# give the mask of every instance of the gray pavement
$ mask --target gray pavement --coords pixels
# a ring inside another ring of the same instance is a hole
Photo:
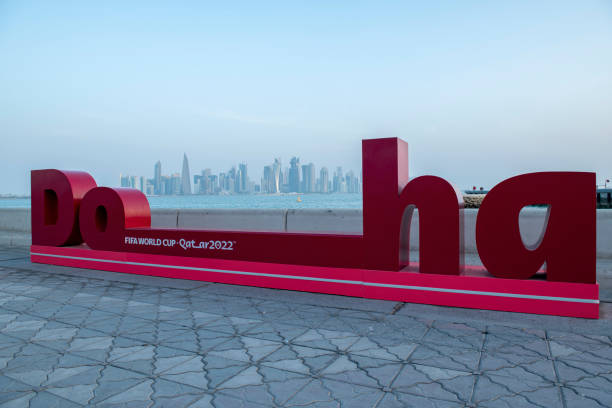
[[[0,248],[0,407],[68,407],[90,405],[105,407],[524,407],[612,407],[612,306],[603,301],[599,321],[429,306],[121,274],[30,263],[26,249]],[[598,265],[600,282],[612,276],[612,262],[602,260]]]

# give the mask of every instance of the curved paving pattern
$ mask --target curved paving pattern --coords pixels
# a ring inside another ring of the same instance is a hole
[[[67,407],[91,405],[102,407],[540,407],[612,407],[612,335],[602,323],[579,321],[583,325],[598,325],[595,334],[550,328],[551,318],[545,326],[510,324],[478,318],[448,318],[445,308],[401,306],[390,302],[364,303],[356,299],[317,295],[305,296],[282,291],[235,287],[197,282],[166,286],[138,276],[131,283],[98,278],[93,270],[80,276],[69,275],[69,269],[29,264],[24,253],[6,250],[0,252],[0,327],[0,407]],[[321,304],[323,298],[343,306],[335,307]],[[496,312],[495,316],[512,315]]]

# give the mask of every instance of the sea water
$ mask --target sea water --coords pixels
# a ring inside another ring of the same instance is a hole
[[[201,195],[179,196],[152,196],[148,197],[151,208],[197,208],[226,209],[296,209],[307,208],[362,209],[362,193],[331,193],[329,194],[261,194],[239,195]],[[30,198],[0,198],[0,208],[30,208]]]

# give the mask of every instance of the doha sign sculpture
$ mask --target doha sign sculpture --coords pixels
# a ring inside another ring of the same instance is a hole
[[[599,305],[596,277],[596,217],[595,174],[582,172],[545,172],[520,175],[501,182],[487,194],[478,213],[476,227],[477,248],[484,267],[465,266],[463,262],[463,203],[461,193],[445,180],[434,176],[423,176],[408,180],[408,144],[397,138],[363,140],[363,235],[221,231],[151,228],[150,208],[145,194],[133,189],[98,187],[92,177],[84,172],[49,170],[32,170],[32,261],[69,266],[161,276],[441,305],[597,318]],[[546,225],[536,246],[527,248],[521,238],[518,220],[520,209],[533,204],[549,205]],[[419,265],[410,265],[408,256],[410,220],[415,207],[419,210]]]

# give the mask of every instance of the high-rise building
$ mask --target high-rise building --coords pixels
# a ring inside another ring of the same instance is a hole
[[[181,177],[180,194],[187,195],[191,195],[191,182],[190,177],[189,166],[187,157],[185,152],[184,156]]]
[[[129,188],[136,189],[146,194],[146,181],[144,177],[140,176],[120,175],[120,186],[124,188]]]
[[[273,173],[273,189],[272,193],[277,193],[281,191],[281,159],[279,158],[275,158],[272,171]]]
[[[274,183],[273,166],[264,166],[263,176],[261,184],[261,188],[263,193],[271,193],[275,192],[274,189]]]
[[[226,173],[222,172],[219,175],[219,188],[221,192],[227,191],[228,190],[227,183],[226,185],[227,181]]]
[[[154,193],[159,195],[162,194],[162,179],[161,166],[161,162],[159,161],[155,164],[154,169]]]
[[[162,174],[161,180],[161,184],[159,194],[162,195],[170,194],[171,193],[170,186],[170,177],[168,176],[163,176]]]
[[[239,176],[237,181],[238,183],[238,192],[243,193],[247,193],[251,191],[247,170],[247,165],[246,163],[243,163],[239,164]]]
[[[237,171],[235,167],[233,167],[228,171],[227,176],[227,191],[231,193],[237,192],[237,185],[236,181],[237,177]]]
[[[212,169],[208,168],[202,171],[201,176],[200,188],[199,193],[204,194],[210,194],[214,191],[211,190],[210,182],[211,170]]]
[[[155,190],[154,187],[155,187],[154,183],[154,179],[147,179],[146,181],[146,185],[145,194],[147,195],[151,195],[155,194]]]
[[[241,185],[240,181],[242,176],[242,173],[240,167],[238,167],[234,180],[234,192],[239,193],[241,190]]]
[[[236,191],[236,179],[232,177],[228,177],[227,182],[227,191],[231,193],[237,192]]]
[[[201,184],[202,176],[197,174],[193,176],[193,193],[196,194],[201,194],[202,192],[201,188],[202,188]]]
[[[310,163],[302,166],[302,186],[301,191],[305,193],[310,193],[315,192],[315,183],[316,179],[315,172],[315,167],[313,163]]]
[[[289,175],[289,192],[300,192],[300,179],[301,167],[300,162],[298,157],[293,157],[290,162]]]
[[[345,184],[342,171],[342,167],[338,166],[334,174],[333,181],[333,192],[343,192],[342,189],[342,185]]]
[[[308,176],[307,172],[308,168],[308,165],[302,165],[301,168],[301,174],[300,187],[299,191],[302,192],[307,192],[307,188],[306,185]]]
[[[283,176],[281,168],[281,158],[275,158],[273,164],[264,167],[263,176],[261,180],[262,184],[261,185],[260,191],[264,193],[277,193],[281,191],[283,180],[282,181]]]
[[[181,174],[177,173],[174,173],[170,178],[170,185],[169,194],[174,195],[180,195],[182,190],[182,179]]]
[[[130,187],[130,176],[126,176],[120,175],[120,187]]]
[[[322,167],[320,171],[319,188],[319,192],[323,193],[327,193],[329,192],[328,188],[329,180],[329,173],[327,168],[326,167]]]
[[[353,171],[351,170],[346,174],[345,178],[346,188],[348,193],[354,193],[358,192],[358,178],[355,176]]]
[[[361,191],[361,185],[360,178],[356,176],[352,170],[346,174],[346,182],[347,192],[352,193],[360,193]]]
[[[284,193],[288,192],[290,191],[289,184],[289,167],[285,167],[285,168],[281,173],[279,177],[280,181],[280,191]]]
[[[219,192],[219,180],[217,175],[212,175],[212,173],[209,177],[209,184],[210,192],[211,194],[215,194]]]

